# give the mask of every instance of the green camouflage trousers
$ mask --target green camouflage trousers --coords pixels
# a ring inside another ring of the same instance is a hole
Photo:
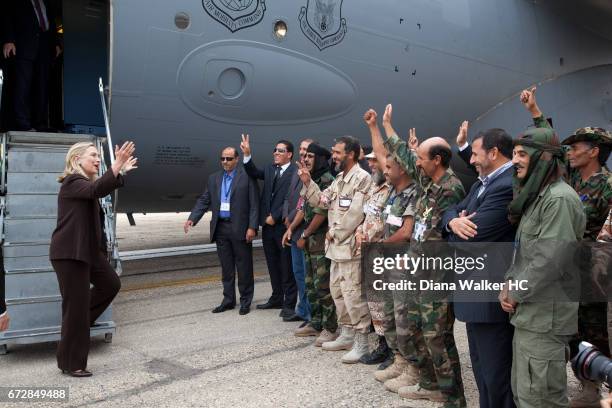
[[[439,389],[449,398],[444,407],[465,407],[466,403],[463,387],[459,357],[453,334],[454,316],[451,303],[445,302],[424,302],[411,292],[397,292],[395,308],[396,341],[398,350],[407,360],[415,363],[420,372],[420,387],[432,390]],[[397,297],[403,295],[401,300]]]
[[[512,389],[515,403],[519,408],[568,407],[566,362],[569,352],[568,343],[570,336],[558,335],[550,333],[535,333],[515,326],[513,342],[513,360],[511,376]]]
[[[308,247],[304,250],[305,262],[305,280],[307,295],[311,310],[311,326],[318,330],[326,329],[331,332],[335,332],[337,328],[337,319],[335,309],[335,305],[330,292],[330,265],[331,261],[325,257],[323,251],[318,251],[308,252]]]

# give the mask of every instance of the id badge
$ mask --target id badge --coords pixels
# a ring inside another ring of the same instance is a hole
[[[420,222],[419,222],[415,224],[414,228],[414,232],[413,236],[416,241],[422,241],[423,239],[424,234],[427,229],[426,225]]]
[[[228,202],[222,202],[220,207],[220,211],[230,211],[230,203]]]
[[[390,214],[391,212],[391,205],[387,205],[384,212],[386,214]]]
[[[339,206],[342,208],[349,208],[351,204],[352,200],[353,199],[345,198],[340,198],[339,202]]]
[[[394,215],[388,215],[387,220],[386,218],[386,223],[397,227],[401,227],[403,223],[403,222],[402,218]]]

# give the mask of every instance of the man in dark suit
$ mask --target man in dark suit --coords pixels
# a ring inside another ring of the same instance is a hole
[[[477,135],[470,147],[467,143],[467,122],[463,122],[457,140],[460,157],[479,173],[479,179],[473,186],[464,200],[446,211],[442,220],[443,230],[449,241],[458,243],[473,242],[489,243],[496,242],[513,242],[516,229],[509,223],[507,207],[513,196],[512,183],[513,169],[511,160],[513,147],[512,137],[501,129],[491,129]],[[497,302],[465,302],[455,301],[454,310],[457,319],[466,322],[471,361],[479,392],[480,408],[500,407],[505,408],[514,407],[510,378],[512,362],[512,347],[513,329],[509,322],[508,314],[504,312]],[[502,249],[495,255],[495,264],[500,280],[510,265],[511,253]]]
[[[4,331],[8,329],[9,321],[10,321],[5,302],[5,282],[4,271],[2,267],[0,270],[0,332]]]
[[[297,207],[300,200],[300,192],[303,185],[296,171],[294,172],[284,203],[283,212],[283,217],[287,230],[284,235],[283,240],[283,244],[291,247],[292,267],[294,278],[296,282],[298,291],[298,302],[294,315],[282,318],[286,322],[299,321],[309,322],[311,316],[309,303],[306,295],[305,264],[304,251],[296,245],[305,227],[303,212],[298,212]],[[314,141],[311,139],[305,139],[300,142],[299,149],[299,159],[302,164],[307,152],[308,146]],[[289,231],[291,224],[295,222],[295,228]]]
[[[283,206],[293,175],[296,171],[296,166],[291,162],[293,157],[293,144],[285,140],[278,141],[273,152],[273,163],[261,170],[256,167],[251,158],[249,135],[242,135],[241,148],[244,156],[243,161],[246,172],[253,178],[263,180],[264,187],[260,202],[260,225],[262,225],[262,235],[263,245],[272,286],[272,295],[266,303],[257,306],[258,309],[282,309],[280,316],[284,318],[293,316],[297,298],[297,289],[292,270],[291,249],[282,245],[282,238],[286,230],[286,226],[283,222]]]
[[[15,73],[14,106],[17,130],[29,130],[33,128],[40,130],[47,128],[48,108],[48,88],[50,65],[53,58],[58,56],[61,50],[55,22],[54,5],[48,0],[5,0],[3,11],[2,32],[3,54],[5,58],[15,57]]]
[[[254,291],[253,260],[252,253],[252,240],[256,236],[258,228],[259,194],[257,183],[248,176],[242,167],[238,166],[239,156],[237,150],[232,147],[225,147],[222,152],[220,159],[223,170],[215,173],[209,177],[206,190],[198,199],[184,227],[186,233],[197,223],[208,210],[212,210],[212,217],[210,223],[210,233],[211,241],[216,242],[217,252],[222,266],[223,302],[211,312],[218,313],[234,308],[236,303],[235,286],[235,271],[237,271],[240,296],[240,315],[244,315],[249,313]]]

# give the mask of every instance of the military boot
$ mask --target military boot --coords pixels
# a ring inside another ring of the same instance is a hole
[[[400,388],[414,385],[419,383],[419,370],[412,364],[407,364],[402,373],[397,377],[388,380],[384,382],[384,388],[389,391],[397,393]]]
[[[323,330],[320,334],[315,341],[314,345],[317,347],[322,347],[322,344],[327,342],[331,342],[337,339],[339,335],[339,331],[341,331],[337,329],[335,332],[331,332],[326,329],[323,329]]]
[[[386,360],[381,363],[377,368],[377,370],[381,371],[392,365],[394,361],[394,354],[391,352],[389,352],[389,354]]]
[[[593,382],[589,381],[581,381],[578,395],[571,399],[569,406],[572,408],[595,408],[600,407],[600,389],[599,385]]]
[[[407,367],[408,363],[398,351],[394,356],[394,362],[390,366],[383,370],[375,371],[374,375],[377,381],[384,382],[393,378],[400,376],[406,367]]]
[[[294,331],[294,336],[299,337],[319,336],[320,332],[322,331],[318,330],[309,324],[305,325],[305,326],[298,328]]]
[[[359,362],[360,358],[368,352],[368,335],[364,333],[356,333],[352,349],[347,353],[343,355],[341,360],[343,363],[352,364]]]
[[[377,364],[381,363],[387,359],[391,353],[384,336],[378,336],[378,344],[376,348],[371,352],[366,354],[360,358],[359,362],[368,365]]]
[[[322,349],[328,351],[350,350],[353,346],[355,334],[353,329],[349,327],[345,326],[341,326],[341,333],[339,337],[334,341],[326,342],[322,344]]]
[[[431,401],[444,403],[447,402],[447,396],[443,394],[440,390],[430,390],[422,388],[419,384],[415,384],[410,386],[402,387],[398,390],[398,395],[403,398],[416,400],[419,399],[423,399]]]

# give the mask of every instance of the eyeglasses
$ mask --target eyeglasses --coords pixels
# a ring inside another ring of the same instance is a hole
[[[287,151],[287,149],[281,148],[276,148],[272,151],[275,152],[282,153],[286,153]]]
[[[221,162],[230,162],[234,160],[234,157],[220,157]]]

